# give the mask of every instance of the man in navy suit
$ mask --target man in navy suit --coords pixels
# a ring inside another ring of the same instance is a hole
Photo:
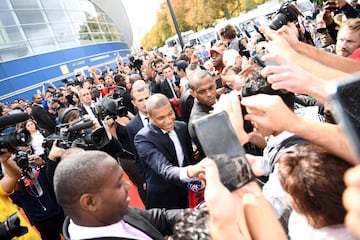
[[[148,124],[149,120],[146,108],[146,104],[147,100],[150,96],[150,91],[146,83],[142,80],[138,80],[133,84],[131,92],[132,104],[137,108],[138,112],[135,116],[127,125],[127,130],[129,137],[130,143],[133,151],[137,169],[137,171],[141,178],[142,182],[142,186],[137,185],[140,196],[143,201],[144,205],[146,205],[145,196],[145,189],[146,189],[144,168],[142,166],[139,160],[137,152],[134,143],[134,138],[138,131]]]
[[[146,183],[146,208],[165,208],[169,209],[178,208],[184,208],[188,207],[188,200],[186,184],[204,170],[203,165],[200,163],[195,164],[191,140],[187,130],[187,126],[185,122],[175,121],[175,114],[167,97],[162,94],[153,94],[147,101],[146,107],[150,120],[150,124],[141,129],[135,137],[134,142],[140,160],[144,168]]]
[[[54,180],[54,188],[57,200],[67,214],[63,228],[63,232],[65,239],[142,239],[146,240],[155,239],[163,240],[165,235],[172,235],[172,226],[180,216],[181,210],[152,209],[147,211],[139,209],[128,207],[130,200],[128,192],[130,185],[123,177],[124,171],[114,158],[102,151],[86,151],[78,154],[72,154],[60,161],[55,171]]]

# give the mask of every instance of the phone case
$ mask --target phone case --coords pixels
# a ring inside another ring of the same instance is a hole
[[[206,155],[215,161],[218,167],[222,183],[231,191],[232,191],[241,187],[255,178],[252,172],[245,155],[245,152],[238,139],[228,117],[227,113],[223,111],[215,114],[211,114],[196,120],[193,125],[198,139]]]
[[[335,118],[347,136],[350,140],[351,147],[356,155],[359,162],[360,160],[360,146],[359,148],[360,140],[360,74],[358,74],[349,78],[334,82],[332,82],[327,86],[328,98],[332,108]]]

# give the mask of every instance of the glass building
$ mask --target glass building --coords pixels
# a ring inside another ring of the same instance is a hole
[[[74,78],[75,74],[80,71],[86,71],[90,67],[94,66],[102,68],[106,65],[115,66],[115,60],[117,56],[126,57],[130,52],[129,47],[132,43],[132,34],[128,17],[120,0],[100,0],[96,1],[84,0],[0,0],[0,100],[10,100],[14,98],[22,98],[29,99],[42,85],[43,81],[59,84],[61,80]]]

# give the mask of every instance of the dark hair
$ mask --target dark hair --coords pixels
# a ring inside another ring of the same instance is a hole
[[[285,191],[291,195],[299,211],[307,217],[312,219],[315,227],[319,227],[337,224],[343,223],[346,212],[342,204],[342,195],[345,188],[343,178],[344,172],[352,166],[349,163],[331,154],[320,147],[315,145],[299,146],[293,151],[282,155],[279,160],[279,179],[281,184]],[[315,225],[320,223],[320,226]]]
[[[221,28],[219,32],[220,36],[225,38],[227,39],[231,39],[236,38],[237,34],[236,28],[232,25],[230,24],[225,25],[223,28]]]
[[[271,84],[268,83],[266,78],[263,77],[260,72],[262,68],[257,65],[251,65],[247,70],[250,72],[245,83],[245,84],[242,89],[242,95],[243,97],[250,96],[262,93],[263,94],[276,95],[280,96],[286,105],[292,110],[294,109],[295,100],[295,96],[294,93],[289,92],[285,90],[276,90],[272,89]]]

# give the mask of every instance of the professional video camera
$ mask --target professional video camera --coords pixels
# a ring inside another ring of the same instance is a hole
[[[57,128],[56,133],[49,136],[44,139],[43,146],[47,152],[52,148],[53,141],[57,140],[57,146],[61,148],[66,149],[73,147],[77,147],[82,148],[88,150],[100,149],[104,147],[109,141],[106,131],[103,127],[93,130],[90,128],[93,126],[93,122],[88,119],[82,118],[70,126],[68,123],[60,124]]]
[[[280,7],[276,15],[273,19],[269,27],[274,30],[281,28],[281,26],[285,25],[289,22],[296,22],[298,19],[298,15],[303,16],[303,14],[294,1],[285,1]]]
[[[11,152],[14,152],[17,146],[26,146],[29,142],[30,138],[30,134],[24,129],[22,128],[20,129],[19,129],[15,132],[8,134],[0,134],[0,148],[4,148]],[[29,115],[26,113],[15,113],[5,116],[1,116],[0,119],[0,128],[1,130],[7,126],[11,125],[25,121],[29,119]]]
[[[106,116],[110,116],[111,118],[115,120],[117,115],[118,116],[123,117],[127,115],[127,110],[124,103],[124,99],[123,97],[119,97],[115,99],[103,98],[101,102],[96,106],[99,118],[102,120],[104,120]],[[113,93],[116,94],[116,91]]]
[[[27,233],[28,231],[27,227],[20,226],[20,220],[16,213],[14,213],[3,222],[0,223],[0,239],[5,240],[10,240],[14,238],[14,237],[18,237],[23,235]]]

